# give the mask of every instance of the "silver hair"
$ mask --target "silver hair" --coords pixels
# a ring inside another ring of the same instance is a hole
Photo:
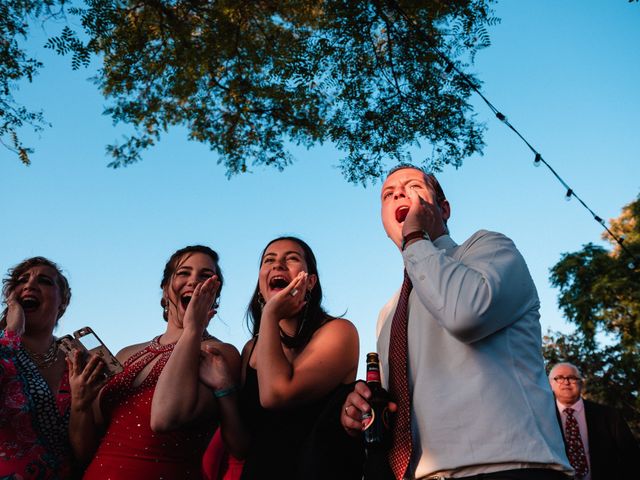
[[[576,372],[578,377],[582,380],[582,375],[578,367],[575,365],[569,362],[561,362],[556,364],[550,369],[548,377],[550,382],[552,379],[552,375],[554,371],[557,367],[563,366],[567,366],[573,368]]]

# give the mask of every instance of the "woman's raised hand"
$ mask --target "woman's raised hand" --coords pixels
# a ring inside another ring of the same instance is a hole
[[[215,345],[206,345],[201,352],[201,358],[199,370],[199,377],[202,382],[214,391],[232,388],[236,385],[236,375],[232,371],[221,351]]]
[[[217,276],[215,275],[196,286],[193,292],[192,297],[187,307],[183,321],[183,328],[192,328],[202,331],[206,328],[211,318],[215,315],[216,311],[213,305],[220,287],[220,282]]]
[[[82,358],[80,350],[73,350],[66,360],[69,372],[69,382],[71,390],[71,397],[72,409],[82,411],[86,411],[90,409],[94,400],[106,382],[106,376],[103,372],[105,366],[103,360],[95,354],[89,354],[86,359]]]
[[[25,315],[22,306],[18,301],[15,291],[9,295],[7,302],[7,316],[6,320],[7,324],[6,328],[7,330],[15,333],[20,336],[24,334],[25,328]]]
[[[267,315],[273,316],[276,321],[285,318],[289,318],[299,313],[306,304],[305,295],[307,291],[308,276],[307,272],[299,272],[297,276],[283,289],[270,298],[265,305],[263,312],[263,318]]]

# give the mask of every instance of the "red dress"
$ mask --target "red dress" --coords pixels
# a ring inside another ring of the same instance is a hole
[[[203,453],[211,438],[215,425],[205,421],[195,422],[176,431],[165,433],[154,433],[150,427],[151,403],[158,378],[173,350],[175,344],[159,345],[157,336],[150,344],[125,361],[123,372],[114,376],[105,387],[101,401],[101,405],[108,427],[95,456],[85,473],[84,478],[98,480],[202,479],[201,465]],[[146,377],[140,385],[134,387],[134,382],[139,373],[157,357],[159,357]]]
[[[232,456],[226,449],[223,442],[220,429],[218,428],[215,433],[204,454],[202,462],[204,480],[239,480],[241,476],[244,462]]]

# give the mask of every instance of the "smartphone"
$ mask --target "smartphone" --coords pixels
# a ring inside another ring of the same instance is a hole
[[[121,372],[123,370],[123,366],[104,344],[90,327],[85,327],[74,332],[73,337],[70,335],[65,335],[59,339],[59,346],[65,353],[70,354],[72,351],[77,350],[85,354],[85,358],[90,353],[95,354],[103,360],[105,366],[103,371],[108,377]]]

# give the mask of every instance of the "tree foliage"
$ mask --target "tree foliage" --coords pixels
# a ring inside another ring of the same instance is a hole
[[[186,126],[190,139],[205,143],[218,153],[230,176],[261,164],[283,169],[293,161],[286,142],[309,147],[330,140],[346,155],[340,166],[348,180],[361,183],[380,176],[386,159],[408,160],[410,148],[427,142],[429,151],[420,161],[436,171],[446,164],[460,166],[464,158],[481,150],[483,126],[475,120],[469,102],[470,86],[452,66],[464,71],[478,50],[490,44],[486,27],[497,22],[489,6],[494,0],[373,0],[363,1],[341,0],[84,0],[84,7],[68,10],[82,20],[83,32],[64,31],[47,45],[61,53],[71,53],[74,68],[88,61],[92,54],[103,59],[97,82],[110,104],[105,112],[116,122],[132,125],[134,132],[121,143],[108,146],[114,168],[140,161],[143,150],[155,144],[171,126]]]
[[[20,137],[20,129],[25,126],[29,126],[37,131],[41,130],[46,123],[41,112],[30,110],[15,100],[14,93],[19,82],[26,81],[31,82],[38,71],[42,66],[41,62],[27,54],[20,42],[27,37],[30,23],[39,19],[44,19],[61,15],[64,0],[3,0],[0,4],[0,143],[10,150],[17,154],[21,161],[26,165],[30,164],[29,154],[34,150],[24,145]]]
[[[551,364],[560,361],[569,361],[580,367],[587,380],[587,393],[589,398],[621,408],[634,428],[637,435],[640,435],[640,269],[634,260],[607,234],[602,236],[614,247],[609,250],[589,243],[577,252],[563,254],[561,259],[551,270],[551,283],[559,289],[559,305],[568,321],[576,325],[575,333],[567,335],[552,331],[545,337],[544,352],[546,360]],[[624,246],[637,258],[640,254],[640,195],[636,200],[623,207],[621,215],[610,221],[612,233],[624,237]]]

